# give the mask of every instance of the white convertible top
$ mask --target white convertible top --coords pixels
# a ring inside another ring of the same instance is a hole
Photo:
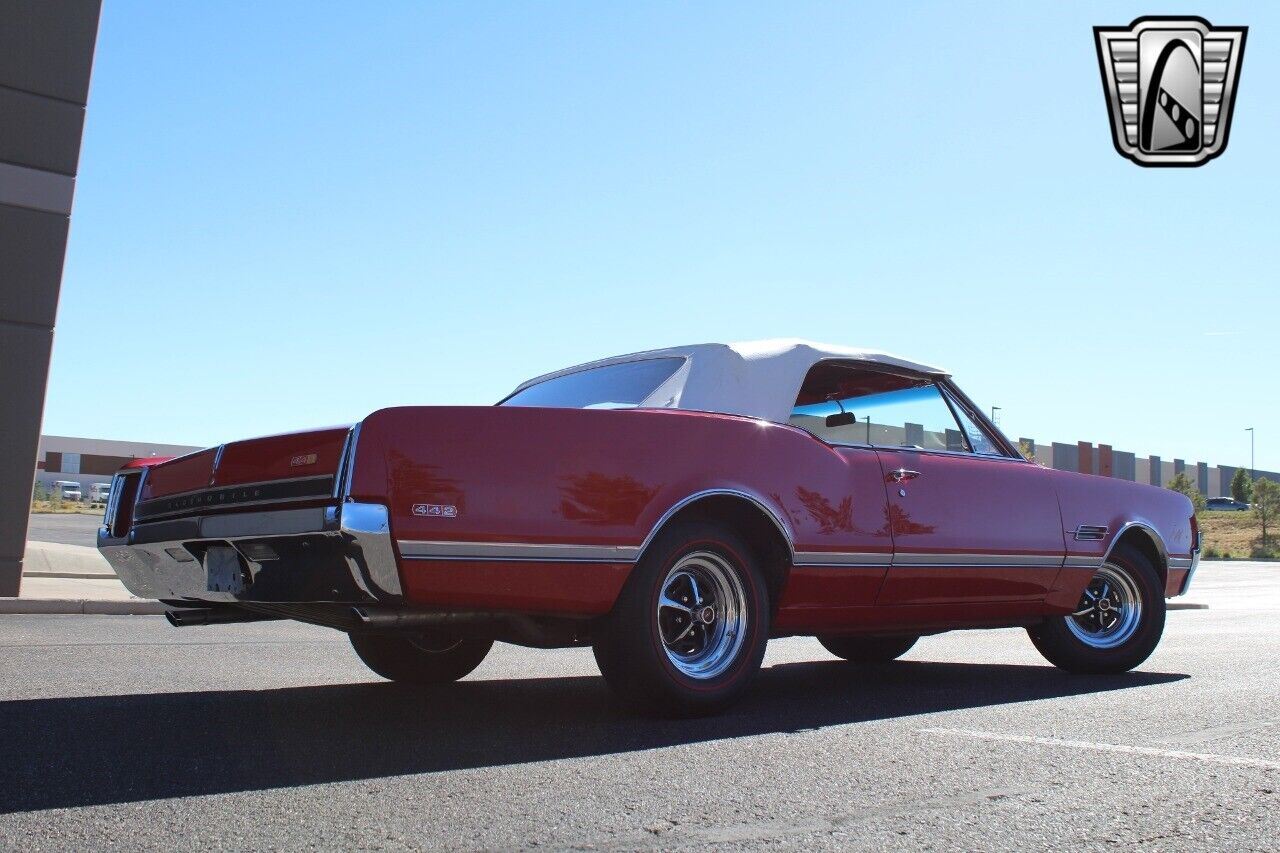
[[[835,359],[872,362],[939,376],[949,375],[943,369],[910,361],[885,352],[817,343],[796,339],[769,339],[725,344],[713,343],[681,346],[616,356],[574,366],[528,380],[519,386],[515,393],[547,380],[594,368],[622,363],[668,357],[684,357],[685,364],[638,405],[645,408],[670,408],[727,413],[760,418],[779,423],[787,423],[801,385],[810,368],[819,361]]]

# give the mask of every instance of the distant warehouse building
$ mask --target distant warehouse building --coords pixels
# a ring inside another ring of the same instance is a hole
[[[113,474],[133,458],[157,456],[178,456],[201,448],[191,446],[46,435],[41,435],[38,444],[36,464],[36,483],[50,490],[53,482],[78,482],[87,498],[91,484],[109,482]]]
[[[1188,462],[1181,458],[1163,459],[1158,455],[1140,456],[1134,453],[1116,450],[1110,445],[1085,442],[1038,444],[1033,439],[1023,437],[1018,442],[1025,456],[1029,450],[1039,465],[1060,470],[1072,471],[1122,479],[1164,487],[1179,474],[1185,475],[1200,493],[1207,497],[1231,495],[1231,483],[1238,467],[1224,465],[1212,466],[1204,462]],[[1267,479],[1280,483],[1280,473],[1255,469],[1251,474],[1251,479]]]

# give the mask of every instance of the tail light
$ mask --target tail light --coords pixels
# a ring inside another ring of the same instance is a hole
[[[127,535],[132,525],[134,508],[138,495],[143,471],[116,474],[113,478],[110,494],[104,516],[104,522],[108,528],[109,535],[115,538],[122,538]]]

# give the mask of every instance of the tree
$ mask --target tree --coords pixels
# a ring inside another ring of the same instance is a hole
[[[1235,500],[1246,503],[1250,503],[1252,499],[1252,488],[1253,484],[1248,471],[1242,468],[1237,468],[1230,483],[1230,489],[1231,495]]]
[[[1253,483],[1252,497],[1253,513],[1262,526],[1262,544],[1264,548],[1268,546],[1268,524],[1273,524],[1280,515],[1280,485],[1269,479],[1261,478]]]
[[[1167,485],[1169,489],[1186,495],[1193,503],[1194,511],[1197,516],[1202,512],[1205,506],[1205,499],[1187,473],[1183,472],[1175,475]]]
[[[1027,461],[1036,462],[1034,446],[1029,442],[1025,440],[1020,440],[1018,447],[1020,453]]]

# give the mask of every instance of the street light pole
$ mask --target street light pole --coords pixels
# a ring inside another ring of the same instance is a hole
[[[1252,480],[1256,478],[1254,448],[1254,428],[1252,427],[1245,429],[1250,433],[1251,455],[1250,478]]]
[[[996,412],[1000,411],[1002,407],[995,406],[991,406],[991,421],[993,425],[996,424]]]

